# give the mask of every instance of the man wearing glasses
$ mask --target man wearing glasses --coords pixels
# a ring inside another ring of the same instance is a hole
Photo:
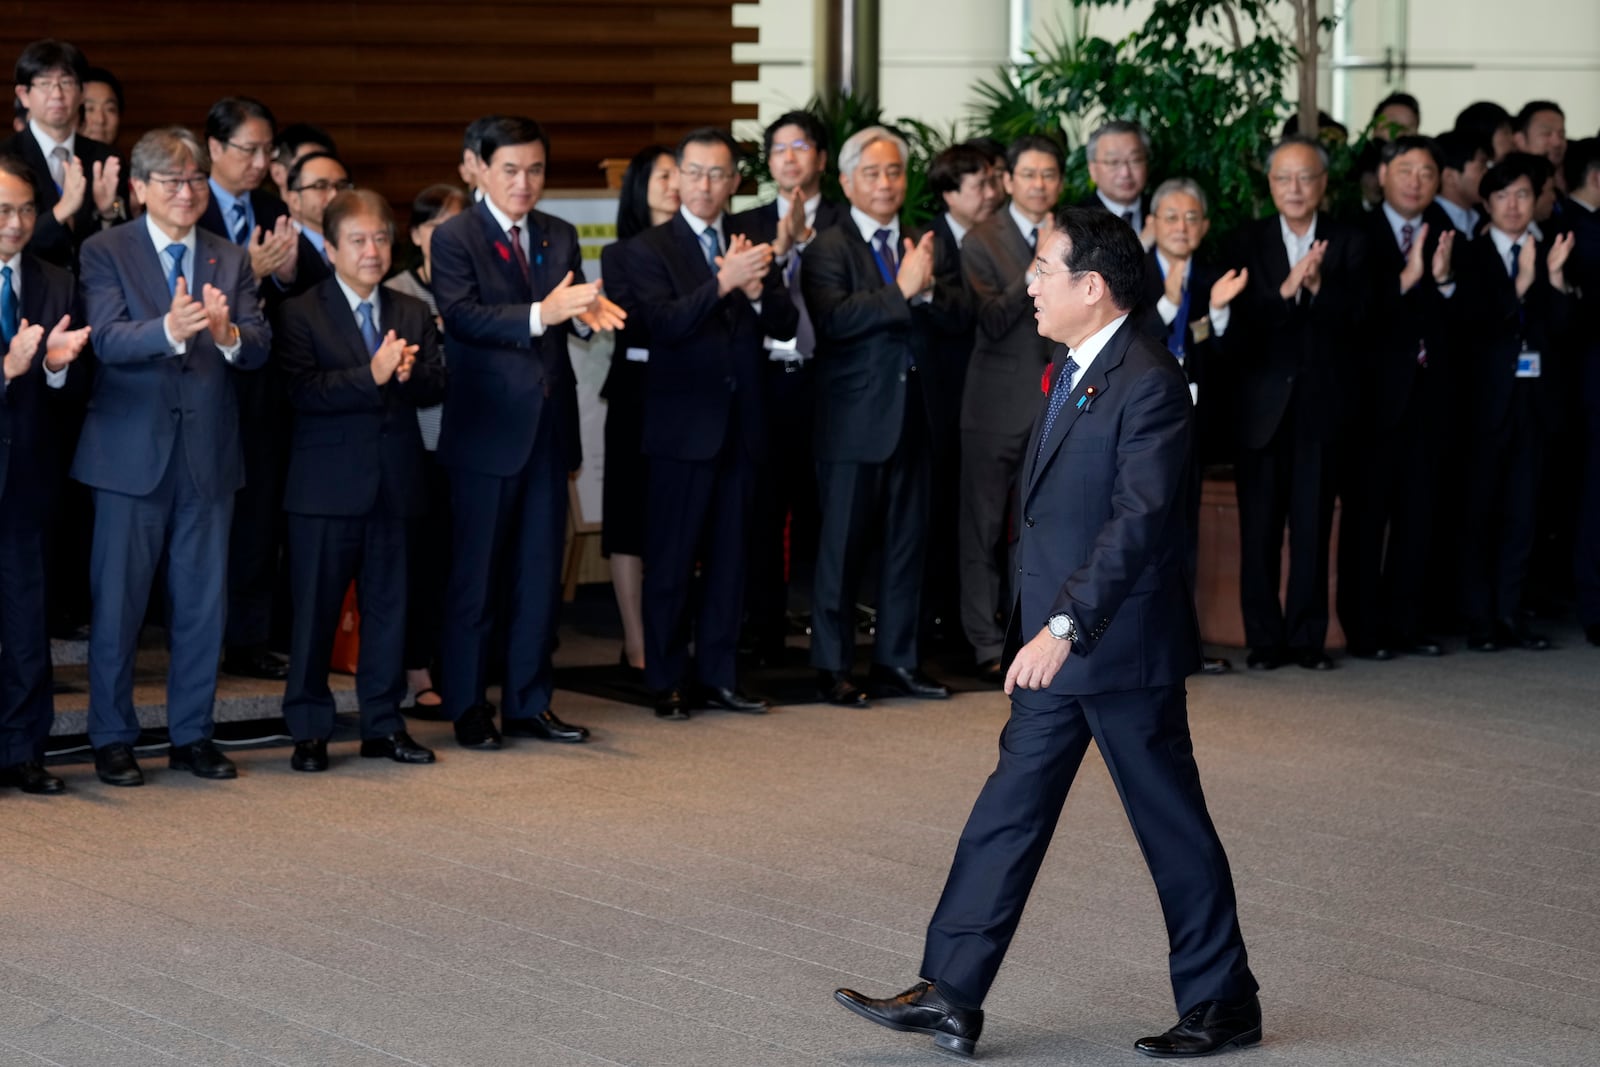
[[[83,86],[88,66],[81,52],[67,41],[41,40],[26,46],[15,66],[15,99],[27,110],[28,126],[0,144],[0,153],[19,156],[27,162],[34,178],[38,219],[28,251],[48,262],[75,269],[78,249],[86,238],[126,217],[127,186],[120,162],[109,147],[77,133]]]
[[[295,286],[299,289],[309,281],[309,275],[316,275],[325,280],[328,275],[327,264],[331,262],[324,238],[323,214],[327,206],[339,193],[354,188],[344,165],[334,154],[322,151],[305,154],[291,165],[286,173],[285,196],[293,225],[298,234],[297,270],[308,275]]]
[[[217,667],[224,622],[229,523],[236,491],[245,479],[232,371],[258,368],[266,361],[269,339],[246,253],[196,226],[207,204],[206,153],[194,135],[179,126],[145,133],[131,151],[132,188],[147,208],[144,220],[95,235],[82,247],[80,288],[99,366],[71,475],[93,489],[95,518],[90,580],[94,605],[89,654],[89,732],[98,774],[108,785],[137,786],[144,780],[131,748],[141,730],[133,707],[133,669],[137,639],[158,565],[166,558],[171,648],[167,701],[172,766],[210,779],[234,778],[236,769],[211,741]]]
[[[1091,133],[1086,145],[1087,166],[1096,190],[1079,202],[1079,206],[1103,210],[1127,221],[1147,250],[1155,240],[1151,224],[1150,198],[1146,189],[1149,173],[1150,140],[1147,132],[1137,123],[1119,120],[1106,123]]]

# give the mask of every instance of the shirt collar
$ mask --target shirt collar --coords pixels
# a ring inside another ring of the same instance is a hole
[[[342,278],[335,274],[334,278],[345,297],[353,315],[359,315],[358,308],[361,303],[367,302],[372,305],[374,326],[380,321],[381,312],[380,295],[382,289],[381,285],[374,288],[371,295],[363,300]]]
[[[1574,196],[1568,196],[1568,203],[1576,206],[1592,214],[1597,212],[1600,208],[1590,204]]]
[[[164,270],[168,268],[169,264],[164,254],[168,246],[174,243],[173,239],[160,229],[150,215],[146,212],[145,221],[147,232],[158,254],[158,258]],[[176,242],[184,246],[187,251],[185,262],[185,275],[191,276],[195,266],[196,234],[194,227],[190,227],[187,233]]]
[[[1381,209],[1399,245],[1402,227],[1409,224],[1413,227],[1413,238],[1420,225],[1422,216],[1420,214],[1410,219],[1405,218],[1385,200],[1382,204]]]
[[[14,292],[20,294],[21,290],[22,258],[23,253],[20,251],[8,259],[0,259],[0,267],[10,267],[12,271],[11,282]]]
[[[1029,240],[1033,232],[1038,229],[1038,225],[1027,218],[1017,207],[1014,201],[1007,204],[1009,213],[1025,241]]]
[[[29,119],[29,128],[45,157],[49,159],[53,150],[58,146],[67,148],[69,158],[75,154],[75,133],[70,133],[65,141],[58,142],[45,132],[35,119]]]
[[[864,240],[870,244],[874,239],[877,231],[887,229],[890,233],[890,238],[898,251],[900,230],[898,217],[893,218],[886,224],[881,224],[857,208],[851,207],[851,216]]]
[[[709,227],[715,231],[719,240],[719,247],[722,243],[724,214],[720,214],[715,221],[709,223],[690,212],[686,206],[680,206],[680,214],[690,226],[697,238]]]
[[[1440,195],[1436,197],[1435,202],[1445,212],[1457,229],[1470,239],[1477,216],[1477,211],[1473,208],[1460,206]]]
[[[1488,232],[1491,239],[1502,261],[1507,260],[1510,254],[1510,250],[1513,244],[1519,244],[1533,237],[1531,223],[1530,228],[1521,235],[1515,237],[1506,233],[1495,226],[1491,225]]]
[[[1304,236],[1296,235],[1291,229],[1286,219],[1279,214],[1281,234],[1286,245],[1301,249],[1308,249],[1316,240],[1317,219],[1314,215],[1310,227]]]
[[[298,222],[294,222],[295,229],[307,239],[323,259],[327,260],[327,253],[325,245],[325,235],[319,232],[311,230]]]
[[[1141,214],[1141,203],[1137,200],[1132,203],[1120,203],[1111,199],[1101,189],[1095,188],[1096,195],[1109,212],[1121,219],[1128,211],[1133,211],[1137,220]]]
[[[1090,365],[1117,331],[1128,318],[1128,313],[1123,313],[1088,338],[1076,349],[1069,349],[1069,355],[1079,368],[1078,380],[1080,381]]]
[[[1158,248],[1154,249],[1163,280],[1170,272],[1170,262]],[[1192,256],[1185,264],[1185,272],[1184,276],[1186,286],[1188,281],[1192,277],[1193,261]]]
[[[251,206],[248,193],[236,197],[222,188],[212,177],[208,182],[212,198],[216,201],[224,219],[224,223],[229,229],[231,234],[232,220],[230,216],[236,203],[241,203],[245,206],[247,217],[252,214]]]
[[[521,227],[521,233],[525,240],[526,230],[526,215],[515,220],[500,210],[491,199],[485,196],[481,201],[491,214],[502,232],[508,232],[512,225],[517,225]]]
[[[951,232],[958,248],[963,244],[965,236],[968,232],[967,228],[963,226],[948,213],[944,215],[945,221]]]

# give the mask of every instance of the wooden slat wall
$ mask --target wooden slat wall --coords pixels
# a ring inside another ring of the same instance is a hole
[[[732,82],[757,77],[755,65],[733,63],[732,44],[757,40],[757,29],[732,25],[732,0],[539,0],[535,2],[453,3],[430,0],[324,3],[284,0],[232,3],[124,0],[120,3],[29,0],[0,3],[0,63],[8,69],[26,42],[44,37],[66,38],[122,79],[129,102],[118,147],[125,153],[143,130],[177,122],[199,130],[213,100],[234,93],[259,97],[272,108],[280,123],[311,121],[331,131],[357,180],[403,205],[427,183],[454,179],[465,124],[490,111],[529,114],[544,125],[552,141],[551,187],[603,187],[602,159],[627,156],[651,141],[670,143],[691,127],[756,117],[757,108],[732,101]]]

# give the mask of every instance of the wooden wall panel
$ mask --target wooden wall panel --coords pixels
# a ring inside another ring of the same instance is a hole
[[[627,156],[651,141],[671,142],[691,127],[756,117],[756,106],[733,103],[732,82],[756,78],[756,67],[732,62],[732,45],[756,40],[757,29],[733,25],[733,0],[538,0],[534,2],[452,3],[438,0],[231,2],[25,0],[0,3],[0,63],[9,67],[27,41],[50,36],[68,39],[122,80],[129,100],[118,148],[125,152],[144,129],[175,122],[199,129],[213,100],[236,92],[261,98],[281,122],[312,121],[330,130],[358,182],[378,189],[399,205],[429,182],[454,179],[463,129],[473,117],[494,111],[529,114],[544,124],[552,140],[551,187],[602,187],[601,159]]]

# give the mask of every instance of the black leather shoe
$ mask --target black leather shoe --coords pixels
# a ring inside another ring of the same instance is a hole
[[[839,706],[864,708],[868,703],[866,694],[852,683],[847,672],[818,671],[818,691],[822,701]]]
[[[657,718],[670,721],[686,721],[691,717],[688,703],[680,689],[674,688],[660,691],[655,694],[655,714]]]
[[[1259,649],[1251,649],[1247,657],[1247,668],[1254,670],[1273,670],[1283,666],[1286,661],[1284,654],[1280,650],[1271,648],[1261,648]]]
[[[976,674],[979,680],[989,684],[998,685],[1003,684],[1005,676],[1002,658],[996,657],[977,664]]]
[[[469,706],[453,722],[455,736],[459,745],[466,748],[489,750],[499,749],[502,745],[502,737],[494,722],[495,711],[492,705],[484,703]]]
[[[965,1056],[972,1056],[983,1027],[983,1010],[958,1008],[944,1000],[935,986],[922,982],[895,997],[883,999],[870,998],[850,989],[837,989],[834,994],[836,1001],[859,1016],[895,1031],[933,1035],[935,1045]]]
[[[14,786],[25,793],[41,795],[59,794],[65,791],[65,784],[62,779],[49,773],[36,759],[9,766],[0,769],[0,786]]]
[[[1140,1039],[1135,1044],[1136,1051],[1152,1058],[1179,1058],[1205,1056],[1233,1047],[1243,1047],[1258,1043],[1262,1036],[1262,1020],[1258,997],[1252,996],[1244,1000],[1234,1002],[1214,1001],[1204,1002],[1193,1009],[1165,1034]]]
[[[227,758],[210,738],[187,745],[172,746],[169,751],[169,769],[187,769],[197,777],[215,780],[226,780],[237,778],[237,767]]]
[[[1208,675],[1218,675],[1230,673],[1232,669],[1231,662],[1225,658],[1219,658],[1203,657],[1201,663],[1201,672]]]
[[[400,763],[417,764],[432,764],[436,758],[434,751],[417,743],[407,732],[402,730],[385,737],[364,739],[360,745],[359,753],[362,758],[386,758]]]
[[[1467,640],[1466,646],[1468,650],[1479,652],[1499,652],[1502,647],[1492,632],[1476,631],[1470,631]]]
[[[326,741],[319,739],[296,741],[289,764],[294,771],[306,772],[320,772],[328,770],[329,764]]]
[[[770,705],[764,700],[752,697],[735,688],[706,687],[701,690],[701,702],[704,706],[734,712],[749,714],[767,714]]]
[[[285,680],[288,675],[288,664],[284,659],[264,649],[250,649],[238,648],[227,650],[222,663],[222,671],[233,675],[271,681]]]
[[[503,720],[503,731],[508,736],[528,738],[561,743],[581,743],[589,738],[591,732],[585,727],[563,723],[549,708],[534,716],[512,718],[508,717]]]
[[[1353,644],[1347,646],[1346,653],[1355,658],[1378,661],[1391,661],[1394,657],[1394,652],[1390,649],[1381,645],[1371,646]]]
[[[1553,647],[1547,636],[1531,632],[1520,619],[1501,619],[1495,625],[1495,639],[1504,647],[1518,647],[1528,650],[1543,651]]]
[[[1436,657],[1444,655],[1444,649],[1441,643],[1433,637],[1424,635],[1398,643],[1400,650],[1410,655],[1429,657]]]
[[[94,749],[96,775],[106,784],[123,787],[141,786],[145,780],[130,744],[115,743]]]
[[[874,664],[869,675],[868,684],[868,693],[872,698],[907,696],[922,699],[947,699],[950,695],[948,688],[932,679],[916,668],[892,667],[880,664]]]
[[[1333,669],[1334,665],[1333,661],[1324,651],[1317,649],[1309,649],[1298,653],[1296,659],[1299,666],[1309,670],[1324,671]]]

